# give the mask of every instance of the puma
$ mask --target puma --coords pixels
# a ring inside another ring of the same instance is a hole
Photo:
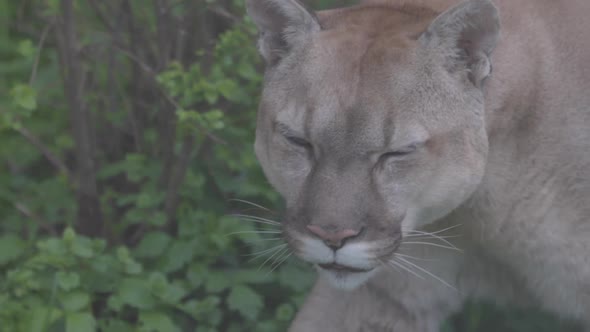
[[[295,0],[246,0],[248,12],[260,31],[259,50],[266,63],[265,80],[258,115],[255,150],[266,177],[287,202],[281,232],[295,255],[317,267],[319,279],[290,327],[291,332],[367,331],[436,332],[444,319],[461,308],[466,299],[490,299],[494,301],[541,308],[578,321],[590,332],[590,19],[590,0],[572,0],[368,1],[356,6],[313,13]]]

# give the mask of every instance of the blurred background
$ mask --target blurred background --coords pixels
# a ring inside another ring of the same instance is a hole
[[[316,276],[310,267],[289,256],[271,220],[280,220],[280,199],[265,180],[254,157],[252,146],[262,65],[254,45],[256,30],[244,15],[244,0],[0,0],[0,331],[64,331],[71,332],[104,331],[212,332],[223,331],[284,331]],[[542,313],[527,310],[499,309],[489,304],[472,303],[441,327],[444,332],[504,332],[575,331],[574,327]],[[345,1],[307,1],[314,9],[346,4]]]

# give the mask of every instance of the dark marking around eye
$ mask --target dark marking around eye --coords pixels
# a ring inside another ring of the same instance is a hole
[[[287,139],[287,141],[293,145],[307,149],[312,149],[312,144],[305,139],[301,137],[303,136],[290,128],[286,125],[280,122],[276,122],[276,127],[278,131],[281,135]]]
[[[277,121],[275,124],[276,127],[278,132],[282,135],[286,137],[295,136],[299,136],[293,130],[283,123]]]
[[[288,141],[292,144],[297,146],[302,147],[306,149],[310,149],[313,147],[312,146],[309,142],[302,138],[293,136],[285,136]]]
[[[400,158],[409,155],[413,153],[418,149],[418,145],[417,144],[413,144],[398,150],[397,150],[385,153],[380,156],[380,159],[385,160],[385,159],[394,158]]]

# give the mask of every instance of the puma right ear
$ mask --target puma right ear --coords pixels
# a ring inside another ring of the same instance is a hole
[[[259,50],[264,59],[271,65],[281,59],[294,46],[304,41],[312,33],[320,30],[320,25],[315,15],[304,7],[301,3],[296,0],[246,0],[246,6],[249,15],[257,26],[260,34],[258,44]]]
[[[463,67],[468,69],[470,73],[469,78],[475,86],[480,87],[481,83],[491,72],[491,54],[496,45],[500,32],[500,23],[498,10],[490,0],[468,0],[453,7],[443,13],[436,18],[420,38],[421,43],[435,50],[435,54],[440,54],[445,57],[447,67],[452,70]]]

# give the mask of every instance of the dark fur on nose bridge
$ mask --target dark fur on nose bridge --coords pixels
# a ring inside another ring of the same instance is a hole
[[[356,230],[352,229],[340,229],[336,227],[329,227],[313,225],[306,225],[307,229],[312,233],[318,237],[327,245],[331,248],[335,250],[341,248],[346,240],[353,238],[359,235],[362,229],[360,228]]]

